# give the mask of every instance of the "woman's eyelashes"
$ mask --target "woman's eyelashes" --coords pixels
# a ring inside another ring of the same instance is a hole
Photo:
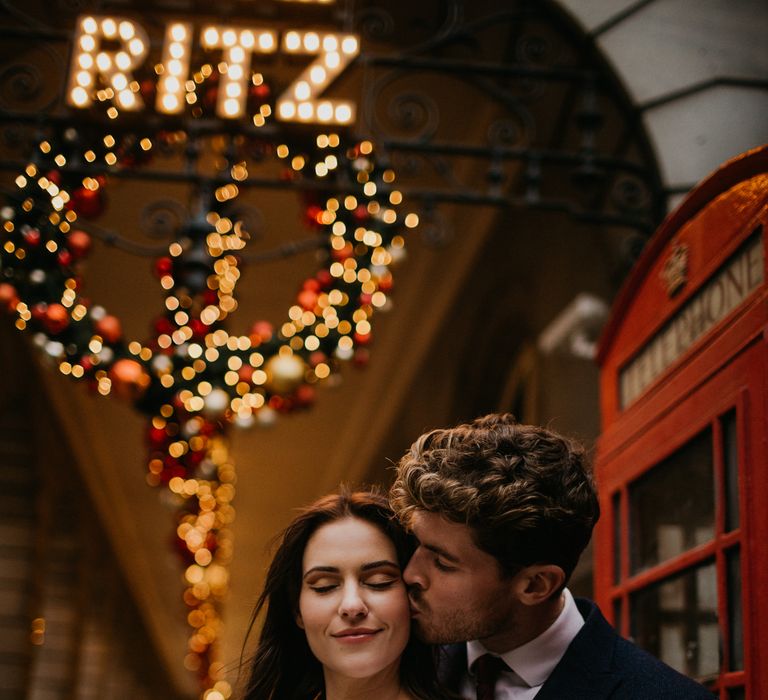
[[[374,574],[374,575],[360,579],[359,583],[363,586],[375,590],[387,590],[402,580],[399,574]],[[308,581],[307,584],[310,589],[319,594],[328,593],[341,587],[342,583],[341,579],[329,579],[325,577],[315,581]]]
[[[399,575],[395,576],[377,577],[364,581],[364,585],[375,590],[382,590],[387,589],[398,583],[401,579]]]

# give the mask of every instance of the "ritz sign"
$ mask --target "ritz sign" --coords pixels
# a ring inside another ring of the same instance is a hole
[[[276,118],[282,121],[334,125],[344,125],[354,123],[356,105],[351,101],[322,98],[323,92],[350,64],[360,52],[359,36],[351,33],[322,32],[311,30],[286,30],[280,35],[274,29],[210,24],[202,27],[197,38],[204,50],[221,50],[220,78],[216,109],[217,117],[236,120],[244,115],[254,54],[273,54],[279,51],[293,55],[313,55],[317,57],[277,98],[275,105]],[[150,45],[146,30],[134,20],[126,17],[86,15],[78,18],[66,92],[68,104],[77,108],[89,108],[96,93],[113,102],[112,116],[117,116],[117,108],[128,111],[138,111],[146,108],[133,72],[146,61]],[[192,23],[177,21],[166,25],[161,62],[155,69],[158,74],[155,107],[159,112],[171,115],[180,114],[195,97],[190,88],[190,59],[195,33]],[[99,85],[107,87],[98,92]]]

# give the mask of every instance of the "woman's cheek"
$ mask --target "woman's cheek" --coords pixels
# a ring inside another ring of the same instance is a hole
[[[410,610],[407,590],[403,584],[398,589],[391,592],[393,593],[389,605],[389,611],[390,623],[394,629],[403,648],[406,646],[410,632]]]

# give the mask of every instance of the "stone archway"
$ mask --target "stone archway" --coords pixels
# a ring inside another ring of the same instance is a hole
[[[768,141],[768,121],[764,118],[768,108],[768,54],[765,50],[765,34],[768,29],[768,6],[759,0],[732,3],[716,0],[696,3],[695,7],[677,0],[557,0],[559,4],[582,26],[586,35],[604,55],[622,81],[644,125],[654,149],[669,210],[700,180],[726,160]]]

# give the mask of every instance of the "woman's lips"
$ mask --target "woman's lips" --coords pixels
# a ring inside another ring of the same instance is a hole
[[[371,640],[380,630],[376,629],[360,628],[346,629],[331,635],[341,643],[353,644],[364,642]]]

